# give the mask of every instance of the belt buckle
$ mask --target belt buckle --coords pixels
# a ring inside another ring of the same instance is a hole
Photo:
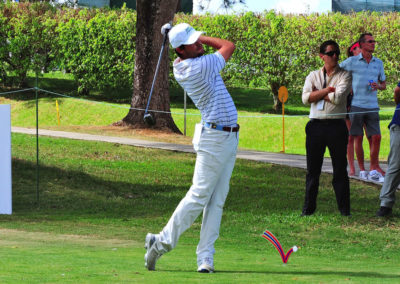
[[[217,124],[213,123],[211,123],[211,127],[212,129],[216,129],[217,128]]]

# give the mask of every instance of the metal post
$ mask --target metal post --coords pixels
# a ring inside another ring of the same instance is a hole
[[[36,158],[37,162],[36,167],[36,191],[37,203],[39,206],[39,137],[38,139],[39,135],[38,130],[39,129],[38,124],[38,74],[36,73],[35,93],[36,103]]]
[[[186,109],[187,95],[186,91],[184,91],[184,136],[186,136]]]

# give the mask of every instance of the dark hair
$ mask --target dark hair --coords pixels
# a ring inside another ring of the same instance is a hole
[[[365,37],[368,36],[374,36],[370,33],[365,33],[361,34],[358,41],[361,46],[361,42],[365,42]]]
[[[182,54],[177,51],[177,49],[175,49],[175,51],[178,56],[178,57],[182,58]],[[185,45],[180,45],[182,46],[177,47],[183,50],[184,48],[185,50]]]
[[[359,42],[357,41],[353,43],[347,48],[347,52],[346,52],[348,57],[350,57],[354,56],[354,54],[352,50],[350,49],[357,43]]]
[[[320,54],[325,54],[327,46],[331,45],[334,46],[337,51],[340,51],[339,45],[333,40],[328,40],[324,42],[323,42],[320,47]]]

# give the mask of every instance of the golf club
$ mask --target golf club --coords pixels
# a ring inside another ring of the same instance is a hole
[[[155,82],[157,77],[158,72],[161,61],[161,60],[165,45],[167,41],[167,36],[170,29],[171,28],[167,29],[166,29],[163,35],[163,41],[159,56],[158,61],[156,68],[155,73],[152,84],[148,100],[147,105],[145,111],[144,118],[143,116],[144,121],[147,125],[151,126],[155,125],[155,119],[152,115],[152,114],[148,112],[149,107],[153,91]]]

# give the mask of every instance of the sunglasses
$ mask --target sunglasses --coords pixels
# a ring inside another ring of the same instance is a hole
[[[374,40],[369,40],[365,42],[369,43],[376,43],[376,41]]]
[[[340,51],[336,50],[334,51],[330,51],[323,54],[326,55],[330,57],[334,57],[333,56],[335,53],[338,57],[340,55]]]

